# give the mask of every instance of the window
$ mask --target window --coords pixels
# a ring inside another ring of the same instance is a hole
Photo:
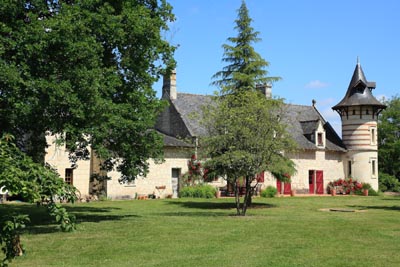
[[[319,133],[318,132],[317,137],[318,146],[323,146],[324,145],[323,140],[323,133]]]
[[[68,184],[73,185],[73,170],[72,168],[68,168],[66,169],[65,170],[65,182]]]
[[[371,127],[370,130],[371,141],[371,145],[376,145],[376,129],[375,127]]]
[[[354,108],[352,111],[353,116],[354,115],[356,115],[356,110]]]
[[[376,176],[376,161],[377,160],[373,159],[371,161],[371,170],[372,176]]]
[[[350,159],[348,162],[348,177],[351,177],[352,175],[352,162]]]

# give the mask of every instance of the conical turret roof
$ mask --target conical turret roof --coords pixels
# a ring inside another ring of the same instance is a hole
[[[357,62],[354,72],[347,91],[345,97],[336,105],[331,109],[335,110],[339,110],[346,107],[355,106],[374,106],[378,108],[385,108],[386,106],[378,101],[372,94],[372,91],[375,87],[375,82],[368,82],[363,71],[359,62]]]

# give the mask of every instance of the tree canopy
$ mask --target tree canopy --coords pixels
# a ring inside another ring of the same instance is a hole
[[[277,77],[268,77],[265,68],[269,64],[252,48],[252,43],[260,40],[250,24],[251,20],[244,0],[238,11],[238,17],[235,28],[238,32],[238,37],[227,39],[235,45],[224,45],[224,61],[232,64],[225,67],[214,75],[214,79],[221,78],[213,83],[220,87],[220,93],[215,98],[213,104],[204,108],[204,124],[208,131],[208,137],[204,138],[202,144],[209,159],[204,165],[209,171],[208,175],[219,175],[225,177],[227,181],[235,186],[236,203],[238,215],[245,215],[257,182],[254,183],[256,175],[266,171],[291,174],[295,171],[293,162],[285,156],[284,151],[289,152],[294,145],[286,131],[286,127],[280,122],[283,104],[282,100],[268,98],[256,89],[256,84],[279,80]],[[246,192],[244,202],[241,206],[238,189],[240,179],[243,179]]]
[[[162,74],[174,67],[173,53],[175,48],[162,38],[162,33],[168,29],[168,22],[174,19],[170,5],[164,0],[68,0],[38,0],[24,1],[5,1],[0,8],[0,115],[1,133],[9,133],[16,137],[17,145],[37,162],[43,162],[45,145],[45,134],[52,134],[58,137],[60,143],[67,143],[73,161],[87,158],[89,154],[88,145],[92,147],[96,153],[104,162],[103,167],[106,171],[115,168],[122,173],[122,180],[132,180],[139,175],[144,175],[148,172],[147,158],[162,159],[162,139],[156,132],[150,130],[154,125],[157,114],[163,109],[163,103],[157,98],[152,86]]]
[[[400,181],[400,100],[399,96],[395,96],[383,103],[388,107],[384,110],[383,110],[379,118],[378,125],[379,162],[379,171],[390,176],[395,177]],[[386,180],[388,180],[386,176]]]

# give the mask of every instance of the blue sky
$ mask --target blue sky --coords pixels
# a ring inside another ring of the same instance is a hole
[[[255,30],[259,31],[262,41],[254,45],[258,53],[271,64],[268,70],[270,76],[282,76],[282,81],[273,84],[273,94],[286,99],[287,103],[306,105],[311,105],[312,98],[316,100],[318,109],[329,122],[340,132],[340,117],[330,108],[341,100],[346,91],[356,64],[358,56],[367,80],[377,82],[377,87],[373,92],[377,98],[394,96],[399,93],[400,61],[400,1],[394,0],[342,0],[328,1],[306,0],[247,0],[246,3],[253,21],[252,25]],[[200,94],[211,94],[219,88],[209,85],[212,81],[211,76],[221,69],[225,64],[221,61],[223,54],[222,44],[227,43],[227,38],[237,35],[234,22],[241,0],[169,0],[177,19],[171,26],[170,32],[166,33],[166,39],[179,47],[175,55],[177,62],[177,92]],[[156,83],[154,89],[161,95],[161,83]]]

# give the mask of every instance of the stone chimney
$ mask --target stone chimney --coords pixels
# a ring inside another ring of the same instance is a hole
[[[256,89],[261,91],[267,98],[272,98],[272,86],[270,84],[266,84],[267,83],[263,84],[260,84],[256,85]]]
[[[177,98],[176,83],[176,69],[172,70],[170,75],[169,77],[165,76],[164,76],[163,80],[162,97],[164,99],[169,99],[173,100]]]

